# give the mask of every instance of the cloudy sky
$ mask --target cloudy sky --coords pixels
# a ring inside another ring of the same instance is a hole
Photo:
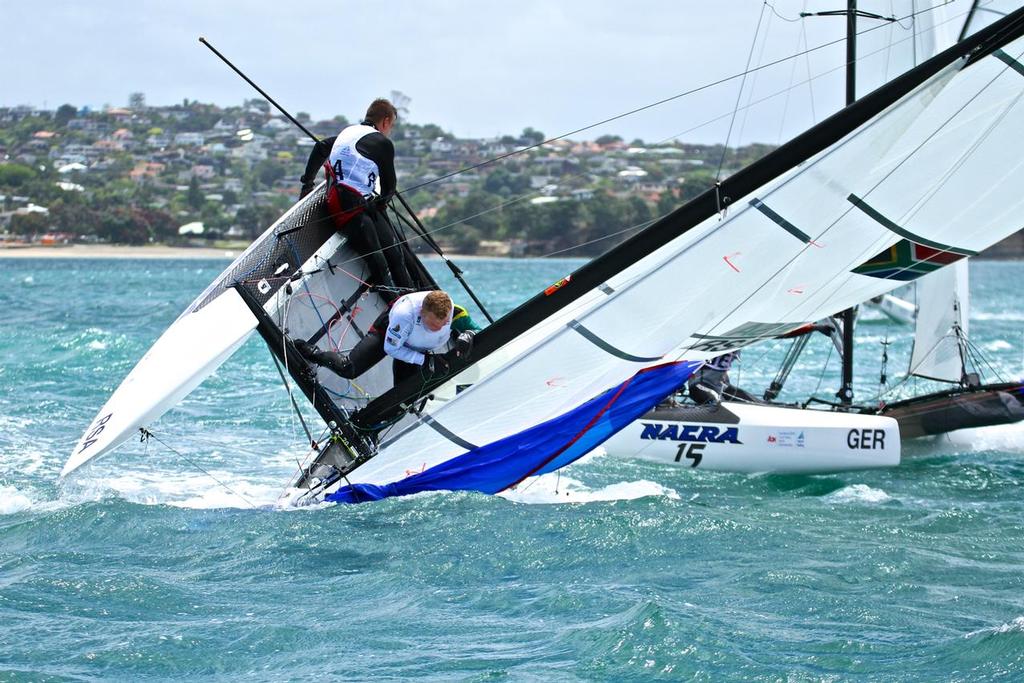
[[[744,71],[749,55],[755,67],[842,37],[845,23],[839,18],[797,19],[800,10],[832,9],[845,4],[840,0],[776,0],[678,1],[522,0],[498,3],[481,0],[390,0],[382,2],[327,0],[305,3],[180,0],[48,0],[44,2],[0,0],[0,23],[6,30],[0,49],[0,105],[125,105],[130,91],[144,92],[150,104],[172,104],[186,98],[230,106],[256,94],[197,41],[203,35],[288,109],[324,119],[338,113],[357,119],[371,98],[400,90],[410,97],[410,121],[436,123],[463,137],[519,132],[528,125],[554,136]],[[591,139],[605,132],[653,141],[677,137],[685,141],[720,142],[725,139],[734,105],[756,103],[735,119],[731,141],[779,142],[841,105],[843,48],[836,46],[756,72],[742,83],[737,79],[575,136]],[[879,27],[860,38],[861,54],[875,53],[863,61],[863,81],[875,83],[910,53],[912,31],[927,24],[920,18],[889,25],[862,19],[860,29]],[[970,1],[957,0],[934,14],[955,36]],[[860,8],[904,16],[912,2],[860,0]]]

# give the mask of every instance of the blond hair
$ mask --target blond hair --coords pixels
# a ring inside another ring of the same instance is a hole
[[[422,312],[428,312],[439,320],[446,321],[452,310],[452,301],[448,294],[441,290],[435,290],[428,293],[423,301],[422,308]]]

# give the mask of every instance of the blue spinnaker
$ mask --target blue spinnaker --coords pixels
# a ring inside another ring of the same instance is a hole
[[[683,384],[701,363],[682,361],[646,368],[629,379],[563,415],[490,444],[476,448],[433,467],[395,482],[383,485],[357,484],[343,487],[324,499],[331,502],[357,503],[433,490],[467,490],[493,494],[515,485],[527,477],[554,471],[571,463],[638,418]]]

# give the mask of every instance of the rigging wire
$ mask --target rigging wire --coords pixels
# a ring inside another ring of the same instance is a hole
[[[780,58],[759,66],[754,69],[731,75],[607,118],[602,120],[521,148],[462,168],[404,189],[403,192],[408,193],[426,186],[446,180],[456,176],[541,147],[546,144],[566,138],[662,105],[667,103],[717,86],[739,78],[744,78],[750,73],[766,69],[796,58],[809,55],[814,52],[845,42],[845,36],[807,49],[801,53]],[[880,28],[885,25],[878,25],[857,32],[857,36],[865,35]],[[900,18],[903,19],[932,11],[936,8],[930,7]],[[947,4],[953,0],[947,0]]]
[[[175,449],[151,431],[145,428],[140,428],[140,432],[143,440],[148,442],[151,438],[155,440],[181,459],[212,479],[230,493],[238,497],[255,510],[259,507],[244,495],[230,487],[196,462]]]
[[[759,34],[767,3],[764,3],[761,9],[753,38],[748,55],[747,62],[742,77],[740,81],[740,85],[725,141],[723,145],[723,149],[715,176],[716,185],[721,179],[721,171],[728,152],[728,146],[736,116],[739,109],[744,87],[746,82],[747,74],[751,72],[750,65],[752,61],[754,52]]]

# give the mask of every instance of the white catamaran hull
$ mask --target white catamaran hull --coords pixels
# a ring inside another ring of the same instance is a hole
[[[607,454],[619,457],[641,459],[717,471],[757,473],[820,473],[895,466],[899,464],[901,451],[899,430],[895,419],[853,414],[727,402],[715,407],[690,406],[656,409],[613,436],[604,445]]]

